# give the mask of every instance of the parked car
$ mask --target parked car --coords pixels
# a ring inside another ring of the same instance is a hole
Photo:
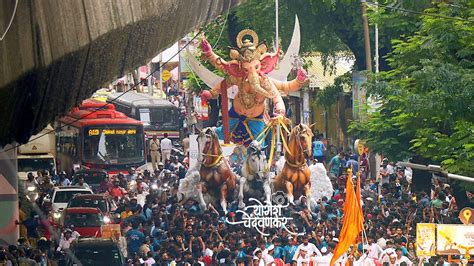
[[[99,209],[95,208],[83,207],[76,207],[74,208],[68,208],[64,209],[63,214],[61,218],[61,224],[63,228],[69,228],[73,227],[75,231],[79,233],[81,237],[101,237],[101,226],[105,224],[104,217]]]
[[[67,208],[83,207],[96,208],[102,212],[105,222],[108,223],[120,218],[120,215],[115,214],[117,207],[110,197],[106,195],[102,194],[80,194],[75,196],[68,202]]]
[[[54,187],[53,191],[50,196],[46,196],[48,197],[43,201],[52,203],[52,213],[51,213],[53,217],[55,222],[57,222],[61,216],[62,210],[67,207],[68,202],[77,194],[91,194],[93,193],[91,189],[86,188],[79,186],[60,186],[58,187]]]
[[[83,239],[79,239],[79,241],[71,246],[70,250],[73,256],[68,257],[67,261],[67,265],[77,265],[100,266],[106,265],[109,266],[119,266],[126,265],[126,261],[117,244],[117,243],[109,239],[89,238],[85,238]]]
[[[79,182],[79,178],[82,177],[84,178],[84,182],[88,184],[94,192],[98,192],[100,185],[103,180],[108,177],[108,173],[105,170],[101,169],[80,169],[74,173],[74,175],[72,179],[73,184],[77,184]]]

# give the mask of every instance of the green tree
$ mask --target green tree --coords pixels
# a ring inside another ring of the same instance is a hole
[[[285,50],[289,44],[293,30],[295,13],[299,16],[301,28],[301,55],[308,54],[316,51],[321,53],[323,65],[330,71],[334,70],[338,52],[350,50],[356,59],[355,70],[365,70],[365,61],[361,9],[359,0],[280,0],[279,11],[279,29],[281,45]],[[248,0],[247,2],[225,14],[201,29],[218,54],[227,59],[228,51],[227,46],[236,46],[235,38],[240,30],[247,28],[254,29],[262,40],[268,40],[270,47],[275,42],[275,0]],[[392,50],[390,40],[412,34],[417,28],[420,18],[415,15],[396,11],[386,8],[372,8],[369,17],[372,24],[379,23],[380,43],[381,69],[386,71],[389,67],[383,57]],[[421,11],[431,4],[430,0],[411,1],[401,0],[383,0],[378,3],[397,8],[403,8]],[[203,88],[198,78],[191,77],[187,85],[197,92]],[[203,60],[204,65],[208,66]]]
[[[368,146],[373,150],[384,154],[394,159],[405,159],[411,157],[419,157],[430,163],[440,163],[446,170],[459,174],[473,175],[474,151],[474,73],[473,68],[474,48],[474,39],[473,4],[465,1],[454,6],[443,2],[425,11],[433,16],[424,15],[416,33],[401,40],[393,41],[393,52],[386,58],[392,69],[371,77],[368,93],[380,100],[381,106],[372,113],[367,121],[354,122],[351,126],[352,131],[367,140]]]
[[[300,20],[302,36],[301,53],[308,53],[317,51],[322,53],[323,59],[327,66],[332,67],[337,52],[350,50],[356,58],[356,70],[365,70],[365,57],[362,22],[361,7],[360,0],[280,0],[279,16],[280,26],[279,30],[283,47],[287,47],[291,38],[295,13],[298,14]],[[256,30],[262,39],[273,40],[275,31],[275,0],[250,0],[236,9],[235,14],[238,23],[234,24],[236,29],[228,37],[235,37],[239,30],[247,27]],[[378,8],[376,12],[371,12],[371,23],[379,22],[380,56],[383,58],[391,49],[390,40],[404,35],[413,33],[419,20],[419,16],[396,11],[386,8]],[[416,11],[421,11],[430,6],[432,1],[426,0],[415,1],[393,0],[384,0],[378,2],[389,7],[410,9]],[[382,60],[380,69],[387,69],[388,65]],[[371,36],[373,36],[373,27],[371,27]],[[372,48],[374,42],[372,37]]]

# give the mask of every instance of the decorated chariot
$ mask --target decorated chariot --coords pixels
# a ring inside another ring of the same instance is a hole
[[[299,27],[297,18],[292,40],[286,54],[281,58],[279,49],[269,53],[266,42],[259,42],[257,34],[251,30],[242,30],[237,37],[237,47],[230,48],[230,61],[226,61],[212,51],[211,45],[204,39],[201,43],[202,53],[211,64],[225,73],[226,77],[218,77],[199,63],[192,55],[188,55],[188,62],[193,70],[211,89],[202,92],[200,97],[206,100],[221,95],[223,126],[218,128],[206,128],[199,132],[197,139],[198,147],[197,163],[189,169],[185,178],[180,181],[179,196],[181,200],[193,198],[199,202],[202,208],[207,208],[210,203],[219,206],[224,213],[228,212],[230,202],[236,202],[240,211],[251,201],[263,202],[270,205],[280,203],[272,201],[272,196],[281,193],[287,195],[288,205],[305,200],[308,210],[319,199],[325,196],[330,197],[333,191],[331,183],[322,164],[314,164],[309,160],[312,156],[312,140],[313,134],[310,126],[305,124],[291,125],[291,121],[285,117],[286,111],[282,97],[293,91],[299,90],[307,81],[306,71],[298,67],[296,78],[290,81],[285,80],[293,67],[292,60],[299,52]],[[231,142],[246,148],[245,158],[240,166],[241,170],[238,174],[234,172],[223,152],[222,146]],[[233,100],[232,106],[228,108],[227,90],[232,87],[237,87],[238,91]],[[284,155],[278,160],[276,155],[277,137],[283,142]],[[273,113],[268,111],[270,103],[273,107]]]

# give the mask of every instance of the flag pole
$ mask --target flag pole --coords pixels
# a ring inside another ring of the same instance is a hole
[[[279,47],[279,14],[278,10],[279,6],[279,0],[275,0],[275,39],[276,37],[275,44],[275,51],[278,51]],[[278,160],[280,158],[282,149],[281,148],[281,138],[280,133],[281,127],[279,123],[276,127],[276,147],[277,155],[276,159]]]
[[[365,243],[369,244],[368,243],[368,241],[366,232],[364,223],[362,223],[362,238],[361,236],[362,244],[362,249],[364,254],[365,252],[364,244],[364,240],[365,238]],[[359,195],[360,193],[360,182],[361,170],[359,167],[357,174],[357,179],[358,177],[357,183],[359,187]],[[363,217],[364,217],[363,209],[361,205],[362,218]],[[352,164],[351,167],[352,169]],[[361,196],[360,194],[359,197]]]

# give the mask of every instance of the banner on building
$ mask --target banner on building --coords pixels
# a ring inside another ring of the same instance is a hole
[[[436,224],[430,223],[418,223],[416,231],[416,240],[417,246],[416,244],[417,251],[416,249],[417,256],[422,257],[427,257],[436,256]]]
[[[444,224],[437,224],[437,255],[453,255],[466,254],[468,251],[470,255],[474,255],[474,225],[466,225]]]
[[[364,86],[367,81],[367,78],[364,73],[353,71],[352,79],[353,85],[352,89],[353,103],[353,117],[355,120],[360,119],[364,111],[364,107],[366,103],[366,94]]]
[[[368,149],[365,145],[364,141],[360,139],[357,139],[354,143],[354,149],[357,150],[358,154],[361,155],[365,153],[366,154],[368,154]]]

